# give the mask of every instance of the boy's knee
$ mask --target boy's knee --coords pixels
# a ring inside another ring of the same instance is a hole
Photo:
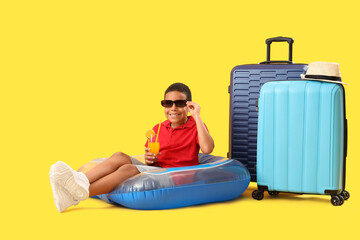
[[[125,153],[119,152],[117,152],[113,154],[110,161],[112,165],[114,168],[118,168],[125,164],[127,164],[131,163],[131,158],[127,155]]]
[[[139,172],[136,166],[132,164],[124,164],[121,168],[122,170],[133,174],[134,175],[136,175],[138,172],[139,174]]]
[[[127,155],[122,152],[115,152],[112,156],[112,157],[121,158]]]

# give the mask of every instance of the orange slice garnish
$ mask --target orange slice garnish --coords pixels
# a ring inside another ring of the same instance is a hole
[[[154,130],[150,129],[151,130],[147,130],[145,134],[145,135],[149,140],[150,138],[155,136],[155,134]]]

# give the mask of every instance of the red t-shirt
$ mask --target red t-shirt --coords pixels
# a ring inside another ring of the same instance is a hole
[[[196,123],[192,116],[189,116],[186,123],[173,129],[170,125],[171,124],[169,120],[162,122],[158,139],[158,141],[160,144],[160,148],[159,152],[161,153],[158,157],[158,161],[154,163],[154,166],[159,166],[164,168],[173,167],[182,167],[187,166],[198,165],[198,156],[200,148]],[[152,129],[157,133],[159,124],[158,124]],[[147,142],[145,146],[147,147]]]

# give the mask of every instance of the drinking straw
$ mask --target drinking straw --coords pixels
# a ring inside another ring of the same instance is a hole
[[[161,124],[161,118],[160,121],[157,133],[156,140],[155,142],[158,142],[158,138],[160,130]]]

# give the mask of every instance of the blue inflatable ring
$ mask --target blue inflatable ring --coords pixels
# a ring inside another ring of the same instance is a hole
[[[159,168],[161,169],[141,173],[129,179],[119,185],[110,193],[94,196],[109,203],[122,205],[129,208],[146,210],[161,209],[168,209],[213,202],[219,202],[233,199],[241,195],[247,188],[250,182],[250,175],[248,170],[239,161],[222,157],[203,154],[199,153],[199,165],[187,167],[169,168]],[[85,172],[97,164],[105,160],[105,157],[100,159],[96,159],[82,166],[79,171]],[[143,161],[143,155],[133,157]]]

